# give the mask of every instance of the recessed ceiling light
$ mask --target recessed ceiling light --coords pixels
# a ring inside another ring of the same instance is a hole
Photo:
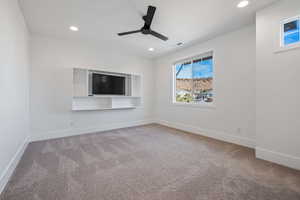
[[[249,1],[248,0],[244,0],[240,2],[239,3],[237,6],[239,8],[243,8],[249,5]]]
[[[147,49],[150,51],[154,51],[155,49],[151,47],[152,48]]]
[[[68,28],[72,31],[78,31],[79,29],[79,28],[75,26],[71,26]]]

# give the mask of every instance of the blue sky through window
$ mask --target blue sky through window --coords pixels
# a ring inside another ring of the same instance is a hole
[[[213,77],[213,60],[211,59],[206,60],[197,62],[196,62],[192,64],[184,65],[181,70],[180,69],[182,65],[183,64],[177,64],[176,67],[176,74],[178,73],[177,78],[183,78],[187,79],[196,78],[209,78]],[[179,74],[178,72],[179,70],[180,70]]]
[[[296,21],[287,22],[289,23],[284,24],[284,44],[287,45],[299,42],[300,40],[300,35],[299,20],[294,20]]]

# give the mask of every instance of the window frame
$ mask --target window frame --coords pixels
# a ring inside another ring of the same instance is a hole
[[[215,86],[215,51],[212,49],[208,49],[210,50],[202,51],[203,53],[198,54],[177,60],[172,64],[172,76],[171,81],[172,79],[172,84],[171,101],[172,105],[179,106],[195,107],[206,108],[215,108],[215,99],[216,95]],[[178,63],[182,63],[205,57],[206,53],[208,56],[209,54],[213,57],[212,61],[213,65],[213,75],[212,88],[213,98],[213,102],[208,103],[206,102],[197,103],[191,102],[190,103],[184,102],[177,102],[176,99],[176,66]]]
[[[298,21],[299,26],[300,24],[300,15],[299,15],[297,16],[296,16],[282,20],[280,23],[280,49],[283,50],[287,50],[300,47],[300,38],[299,41],[294,43],[288,44],[286,46],[285,42],[284,25],[290,22],[297,21]],[[299,39],[300,37],[300,30],[299,32]]]

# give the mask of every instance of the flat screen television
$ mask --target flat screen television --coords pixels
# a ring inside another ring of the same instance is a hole
[[[92,95],[125,95],[125,77],[119,76],[110,75],[97,73],[93,73],[92,76]]]

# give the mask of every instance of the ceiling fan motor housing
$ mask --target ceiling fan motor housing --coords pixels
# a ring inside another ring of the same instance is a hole
[[[143,27],[141,30],[143,34],[148,35],[146,34],[150,34],[151,30],[152,29],[148,28]]]

